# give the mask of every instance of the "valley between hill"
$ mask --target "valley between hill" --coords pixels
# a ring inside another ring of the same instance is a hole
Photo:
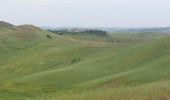
[[[23,25],[17,26],[4,22],[0,22],[0,100],[169,100],[170,98],[170,37],[168,34],[158,33],[126,33],[118,34],[110,33],[106,36],[100,36],[92,34],[79,35],[59,35],[31,25]]]

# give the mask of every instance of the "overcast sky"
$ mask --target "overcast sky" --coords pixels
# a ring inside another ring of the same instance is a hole
[[[45,26],[62,27],[66,26],[71,27],[149,27],[170,26],[170,0],[1,0],[0,7],[0,20],[7,21],[9,22],[17,25],[22,24],[33,24],[39,26]]]

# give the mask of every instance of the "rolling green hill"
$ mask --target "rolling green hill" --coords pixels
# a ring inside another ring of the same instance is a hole
[[[110,36],[102,37],[87,35],[83,36],[79,35],[73,36],[69,35],[63,36],[54,34],[31,25],[22,25],[20,26],[12,26],[12,30],[5,27],[10,31],[0,31],[0,82],[0,99],[5,100],[56,100],[169,100],[170,94],[170,43],[170,36],[163,34],[151,34],[149,33],[140,35],[133,34],[125,35],[110,34]]]
[[[13,27],[15,26],[11,24],[3,21],[0,21],[0,27],[9,28]]]
[[[14,26],[14,25],[11,24],[3,21],[0,21],[0,31],[1,33],[7,31],[12,30]]]

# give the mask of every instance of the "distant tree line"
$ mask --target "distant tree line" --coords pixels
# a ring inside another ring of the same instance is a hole
[[[106,31],[99,30],[95,29],[97,30],[93,29],[79,30],[70,30],[66,29],[62,30],[54,30],[48,29],[48,31],[49,31],[56,34],[61,35],[65,35],[69,34],[72,35],[76,35],[81,34],[79,35],[89,34],[101,36],[107,36],[108,35]]]
[[[98,30],[85,30],[84,33],[95,34],[95,35],[104,36],[108,35],[106,31]]]

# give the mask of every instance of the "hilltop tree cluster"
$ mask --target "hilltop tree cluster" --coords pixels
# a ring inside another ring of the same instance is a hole
[[[99,30],[95,29],[81,29],[83,30],[79,29],[68,29],[58,30],[54,30],[48,29],[48,31],[49,31],[56,34],[61,35],[68,35],[66,34],[76,35],[81,34],[79,35],[85,34],[89,34],[101,36],[107,36],[108,35],[106,31]]]

